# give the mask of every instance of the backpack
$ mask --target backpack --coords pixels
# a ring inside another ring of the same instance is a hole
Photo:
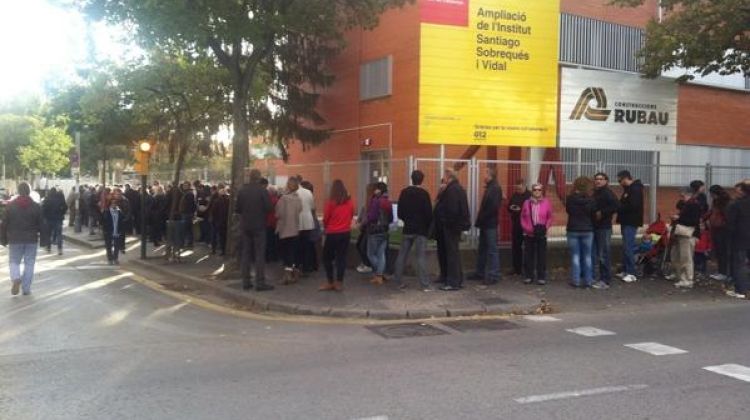
[[[386,210],[379,207],[378,212],[379,210],[378,218],[377,222],[368,225],[368,234],[377,234],[388,233],[390,224],[394,221],[394,218],[392,208]],[[377,205],[380,206],[380,200],[383,198],[379,198]]]

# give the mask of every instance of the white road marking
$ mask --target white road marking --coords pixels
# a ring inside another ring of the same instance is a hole
[[[706,370],[723,375],[747,382],[750,382],[750,368],[742,365],[736,364],[723,364],[725,365],[710,366],[702,368]]]
[[[640,390],[648,388],[648,385],[642,384],[638,384],[636,385],[614,386],[597,388],[585,390],[581,390],[531,396],[513,399],[517,402],[523,404],[536,403],[548,401],[597,395],[629,391]]]
[[[375,417],[370,417],[355,419],[358,420],[388,420],[388,417],[386,416],[373,416]]]
[[[583,336],[588,337],[593,337],[611,335],[615,335],[615,333],[610,331],[588,326],[580,327],[571,329],[567,329],[566,331]]]
[[[654,342],[645,342],[643,343],[625,344],[625,347],[627,347],[644,352],[657,356],[683,354],[688,353],[688,351]]]
[[[525,315],[524,319],[535,322],[553,322],[562,321],[560,320],[562,319],[547,315]]]

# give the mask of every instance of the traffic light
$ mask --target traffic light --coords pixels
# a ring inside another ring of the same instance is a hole
[[[149,164],[151,145],[148,141],[140,141],[134,151],[134,156],[135,162],[134,167],[134,171],[141,175],[148,175],[149,169]]]

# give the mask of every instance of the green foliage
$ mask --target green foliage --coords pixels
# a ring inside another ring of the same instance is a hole
[[[29,144],[33,133],[37,130],[42,127],[42,122],[37,118],[30,116],[10,114],[2,114],[0,117],[0,153],[6,166],[6,173],[19,176],[23,168],[18,158],[18,149]]]
[[[18,149],[19,159],[22,165],[31,171],[43,174],[53,174],[57,173],[70,164],[69,154],[73,146],[73,142],[69,135],[63,129],[56,127],[46,127],[35,130],[31,136],[31,140],[29,145],[23,146]]]
[[[650,22],[647,27],[646,42],[641,54],[645,61],[643,72],[650,77],[656,77],[663,71],[676,67],[695,69],[703,76],[713,73],[724,75],[740,73],[750,77],[750,0],[662,0],[661,4],[665,11],[663,22]],[[643,4],[645,0],[612,0],[612,4],[635,8]],[[687,80],[694,77],[686,75]]]

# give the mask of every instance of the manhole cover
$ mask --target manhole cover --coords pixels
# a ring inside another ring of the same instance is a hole
[[[519,329],[521,327],[511,322],[502,320],[462,320],[458,321],[454,321],[442,322],[442,324],[456,330],[461,332],[478,331],[495,331]]]
[[[476,299],[480,302],[486,305],[495,305],[506,304],[511,303],[511,302],[505,299],[498,297],[494,297],[492,298],[486,298]]]
[[[430,336],[446,335],[448,332],[427,324],[397,324],[393,325],[366,326],[365,328],[387,339],[395,339]]]

